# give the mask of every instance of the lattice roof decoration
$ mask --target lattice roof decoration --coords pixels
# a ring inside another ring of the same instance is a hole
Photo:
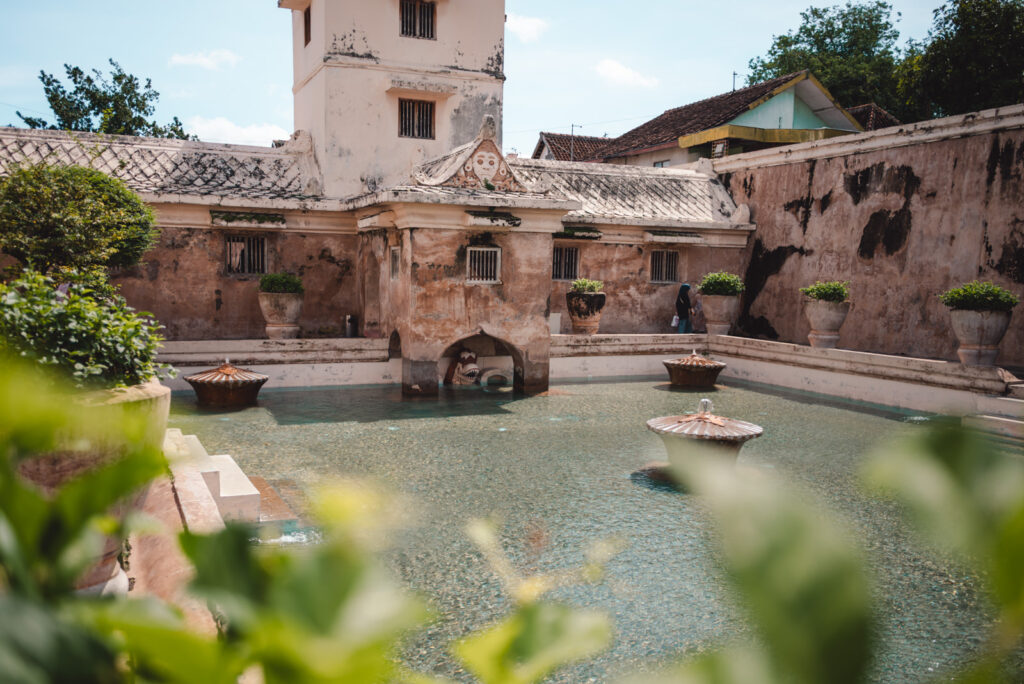
[[[89,166],[122,180],[132,189],[145,195],[216,196],[246,199],[299,199],[319,197],[320,185],[313,158],[311,143],[307,135],[301,135],[276,148],[215,144],[191,141],[0,127],[0,174],[4,174],[13,163],[44,163]]]

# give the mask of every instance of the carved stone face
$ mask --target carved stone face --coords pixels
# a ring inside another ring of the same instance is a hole
[[[473,166],[473,170],[477,177],[483,180],[491,181],[498,174],[500,159],[498,155],[492,152],[484,150],[478,150],[473,156],[472,162]]]

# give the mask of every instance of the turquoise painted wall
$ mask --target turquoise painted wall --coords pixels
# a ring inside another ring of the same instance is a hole
[[[826,124],[801,100],[795,94],[794,89],[790,88],[766,101],[754,109],[743,113],[729,122],[731,124],[767,129],[808,129],[827,128]]]

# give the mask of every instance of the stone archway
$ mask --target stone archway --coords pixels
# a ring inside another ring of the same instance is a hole
[[[480,331],[459,339],[448,346],[442,354],[438,366],[440,378],[444,378],[452,363],[464,349],[472,354],[476,364],[476,379],[485,381],[493,377],[511,378],[513,387],[516,392],[524,392],[524,385],[523,381],[525,370],[524,355],[518,348],[506,341]]]

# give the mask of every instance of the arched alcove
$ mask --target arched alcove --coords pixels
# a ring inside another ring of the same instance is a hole
[[[401,339],[399,332],[396,330],[391,333],[389,338],[388,357],[389,359],[398,359],[402,358]]]
[[[456,341],[447,347],[438,364],[439,377],[444,384],[454,380],[450,371],[452,364],[464,350],[470,352],[476,357],[476,380],[495,384],[503,380],[512,380],[513,387],[518,391],[522,389],[521,382],[524,372],[523,355],[515,346],[505,341],[482,332],[474,334]]]

